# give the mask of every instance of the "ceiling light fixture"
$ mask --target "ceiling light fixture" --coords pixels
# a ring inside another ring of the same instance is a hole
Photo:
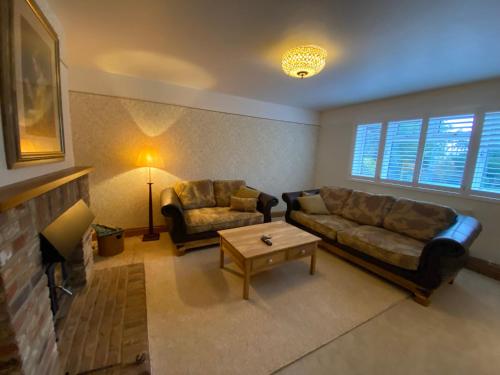
[[[313,45],[305,45],[290,49],[282,56],[282,67],[284,72],[289,76],[302,79],[310,77],[319,73],[324,68],[327,54],[326,50],[320,47]]]

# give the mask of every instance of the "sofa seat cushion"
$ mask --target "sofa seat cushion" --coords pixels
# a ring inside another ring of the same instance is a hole
[[[331,214],[340,215],[343,207],[345,203],[350,196],[353,190],[344,188],[331,186],[323,186],[320,190],[320,194],[324,201],[326,206]]]
[[[192,209],[206,207],[212,207],[216,205],[214,193],[213,184],[211,180],[200,180],[196,181],[181,181],[176,183],[174,189],[184,209]]]
[[[186,230],[188,234],[192,234],[209,231],[214,231],[238,227],[250,225],[259,224],[263,222],[263,215],[259,212],[241,212],[230,210],[230,207],[212,207],[208,208],[201,208],[188,210],[184,211],[184,217],[186,224]]]
[[[216,206],[221,207],[225,207],[230,206],[230,200],[231,196],[235,195],[238,190],[246,185],[245,180],[215,180],[213,184],[214,186],[214,193],[216,202]]]
[[[364,253],[387,263],[409,270],[417,270],[419,265],[420,257],[424,247],[425,243],[403,235],[382,228],[371,226],[361,226],[338,232],[337,241],[342,244],[353,248]]]
[[[343,206],[341,216],[347,219],[355,221],[360,224],[376,226],[382,226],[384,218],[390,210],[396,199],[392,196],[378,195],[357,191],[353,191]]]
[[[360,226],[354,222],[341,217],[337,215],[322,215],[308,214],[301,211],[292,211],[290,215],[292,219],[310,229],[327,237],[332,240],[337,240],[337,232],[343,230]]]
[[[428,241],[435,237],[439,232],[450,227],[456,220],[457,213],[451,208],[430,203],[414,201],[407,199],[398,199],[385,218],[383,227],[392,231],[407,235],[416,239],[424,241]]]

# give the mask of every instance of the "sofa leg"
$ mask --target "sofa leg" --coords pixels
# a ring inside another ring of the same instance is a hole
[[[186,252],[186,247],[183,245],[178,245],[180,246],[176,246],[175,253],[176,256],[184,256]]]
[[[430,305],[430,295],[431,293],[420,291],[415,291],[414,294],[413,298],[415,302],[419,303],[421,305],[426,307]]]
[[[449,283],[447,284],[453,285],[455,280],[455,278],[453,278],[447,282]]]

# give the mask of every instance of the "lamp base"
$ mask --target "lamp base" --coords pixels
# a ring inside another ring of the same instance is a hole
[[[159,240],[160,236],[160,234],[158,233],[154,233],[155,232],[151,233],[147,233],[143,235],[142,241],[145,242],[150,241],[154,241]]]

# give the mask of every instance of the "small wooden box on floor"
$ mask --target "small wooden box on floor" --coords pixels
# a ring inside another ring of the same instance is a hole
[[[97,237],[98,249],[98,254],[105,257],[110,256],[116,255],[124,251],[124,241],[123,230],[114,234],[109,235],[105,236]]]

